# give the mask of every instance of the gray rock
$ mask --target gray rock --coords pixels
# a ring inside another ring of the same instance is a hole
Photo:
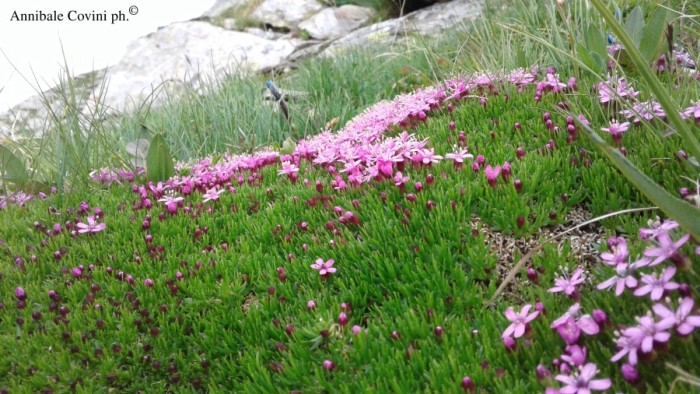
[[[289,29],[296,28],[298,24],[315,14],[325,7],[316,0],[287,0],[283,1],[275,0],[264,0],[255,10],[252,14],[251,18],[261,23],[276,27]]]
[[[175,91],[186,86],[197,88],[204,81],[211,81],[212,77],[224,75],[230,72],[244,72],[257,71],[277,65],[294,51],[295,47],[289,40],[268,40],[252,34],[227,30],[204,22],[185,22],[172,24],[130,44],[125,57],[116,65],[108,69],[106,77],[108,88],[105,100],[115,111],[129,111],[149,97],[154,89]],[[157,106],[164,97],[161,93],[153,97]]]
[[[447,30],[458,27],[462,24],[479,16],[483,8],[484,0],[454,0],[446,3],[438,3],[411,13],[400,18],[388,20],[359,29],[333,42],[321,54],[325,56],[330,56],[351,47],[372,45],[382,42],[386,43],[395,41],[411,35],[436,36]]]
[[[208,10],[200,16],[210,18],[215,18],[221,16],[231,10],[240,8],[249,4],[252,0],[217,0],[215,4]]]
[[[244,32],[263,38],[269,40],[276,40],[284,36],[285,34],[268,30],[264,30],[260,28],[245,28]]]
[[[374,14],[374,10],[370,8],[353,5],[344,5],[337,8],[327,8],[320,11],[310,18],[299,24],[299,28],[308,32],[311,37],[326,40],[324,39],[338,38],[366,24]]]

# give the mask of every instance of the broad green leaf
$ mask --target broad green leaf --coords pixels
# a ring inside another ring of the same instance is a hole
[[[174,165],[166,142],[162,135],[163,134],[156,134],[150,144],[146,161],[146,171],[148,179],[155,182],[160,181],[165,181],[174,175]]]
[[[663,6],[658,6],[649,19],[648,23],[644,26],[640,43],[639,48],[644,58],[647,62],[651,62],[657,59],[660,53],[664,40],[664,33],[666,28],[667,10]]]
[[[639,47],[640,42],[642,38],[642,34],[644,27],[644,21],[643,12],[640,6],[638,4],[631,12],[628,16],[625,25],[625,29],[628,34],[632,39],[635,45],[635,46]]]
[[[20,186],[26,183],[29,177],[23,162],[5,146],[0,145],[0,179],[20,185]]]
[[[581,43],[577,43],[576,46],[577,56],[580,61],[586,66],[591,69],[598,71],[599,69],[598,65],[591,55],[591,54]]]
[[[285,154],[292,154],[296,148],[296,144],[294,140],[290,137],[288,137],[283,143],[281,148],[280,153]]]
[[[585,39],[586,47],[592,55],[596,55],[602,60],[607,58],[607,40],[603,32],[598,26],[591,24],[585,33]]]

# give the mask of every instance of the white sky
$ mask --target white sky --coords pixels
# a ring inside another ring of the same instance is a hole
[[[214,0],[66,0],[0,0],[0,50],[5,53],[0,55],[0,113],[35,93],[36,85],[32,71],[40,82],[42,90],[54,85],[63,64],[62,43],[69,69],[76,75],[117,63],[124,53],[129,42],[172,22],[198,17],[213,5]],[[25,22],[11,21],[13,13],[35,13],[38,9],[46,13],[64,13],[64,20],[60,22]],[[80,13],[106,14],[108,21],[68,21],[68,14],[72,9]],[[130,20],[111,24],[111,15],[120,11]],[[137,14],[132,16],[128,13],[131,6],[139,8]],[[31,81],[27,83],[22,75]]]

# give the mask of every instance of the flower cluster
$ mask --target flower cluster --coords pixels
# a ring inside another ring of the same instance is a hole
[[[608,243],[611,252],[600,254],[603,261],[615,269],[616,275],[598,285],[598,289],[606,289],[614,286],[618,296],[628,289],[637,297],[648,297],[654,303],[651,309],[646,315],[636,318],[636,324],[615,331],[618,352],[610,360],[616,362],[627,356],[627,363],[624,367],[628,374],[639,363],[639,354],[651,354],[656,346],[667,343],[671,337],[670,330],[674,328],[679,336],[691,335],[695,328],[700,327],[700,316],[694,310],[694,301],[684,289],[687,285],[676,283],[673,279],[678,269],[684,269],[689,259],[679,251],[688,240],[689,234],[682,235],[675,240],[671,231],[679,227],[676,222],[668,220],[663,223],[650,221],[650,227],[641,229],[640,238],[652,244],[645,249],[641,257],[631,263],[624,238],[611,238]],[[641,273],[641,269],[657,267],[661,267],[660,271],[648,273]],[[676,292],[680,295],[675,303],[670,296]],[[664,265],[669,261],[674,265]]]

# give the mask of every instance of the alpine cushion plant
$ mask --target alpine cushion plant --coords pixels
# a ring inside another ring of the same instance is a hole
[[[606,212],[621,203],[637,206],[648,203],[601,160],[588,141],[577,139],[578,123],[558,111],[577,98],[595,102],[589,95],[590,78],[569,79],[553,69],[536,68],[461,76],[375,105],[346,124],[338,133],[325,132],[302,140],[285,154],[269,150],[243,155],[225,154],[176,165],[173,178],[145,183],[141,175],[115,171],[95,179],[111,186],[89,197],[105,210],[94,213],[94,225],[109,223],[109,237],[70,237],[70,231],[93,214],[86,203],[70,209],[52,209],[55,197],[3,208],[0,250],[0,301],[17,307],[0,307],[0,331],[14,334],[0,337],[0,347],[18,349],[0,358],[0,388],[45,390],[150,391],[229,390],[233,386],[242,391],[477,392],[480,386],[496,392],[548,392],[633,391],[632,380],[658,392],[670,387],[675,375],[658,367],[652,357],[691,365],[699,359],[690,346],[678,346],[678,340],[696,340],[698,316],[690,288],[695,276],[686,271],[697,247],[671,220],[642,231],[641,240],[627,239],[612,232],[621,229],[632,235],[639,229],[643,214],[588,225],[587,230],[553,245],[545,245],[519,281],[504,296],[504,310],[488,311],[481,304],[510,267],[513,259],[542,235],[582,221],[575,213]],[[634,125],[623,135],[633,161],[651,155],[654,149],[639,143]],[[670,159],[664,168],[650,171],[655,178],[680,186],[671,174],[685,164]],[[610,276],[623,278],[619,297],[596,286]],[[586,117],[596,130],[609,124],[607,114],[594,113]],[[614,364],[609,359],[626,347],[630,349]],[[471,160],[476,171],[463,171],[463,162]],[[573,272],[556,273],[563,261]],[[611,234],[599,262],[595,257]]]

